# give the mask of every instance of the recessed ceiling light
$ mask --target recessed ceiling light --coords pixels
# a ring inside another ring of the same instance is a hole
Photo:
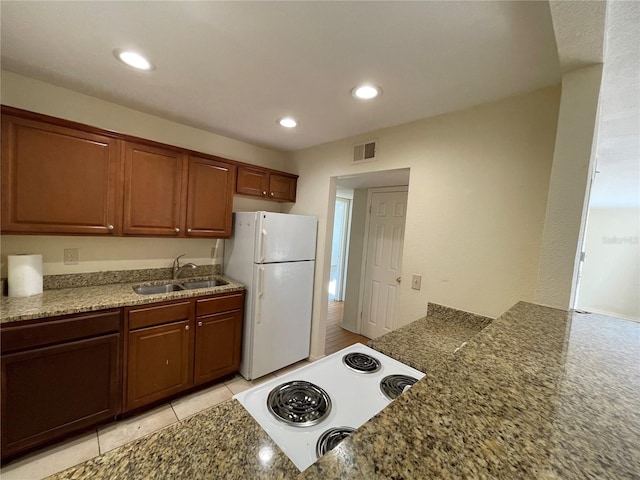
[[[127,65],[136,69],[141,70],[148,71],[155,70],[156,67],[143,56],[133,51],[127,50],[116,49],[112,52],[116,58],[121,61]]]
[[[280,125],[287,128],[293,128],[297,126],[297,121],[291,117],[285,117],[281,119],[280,118],[279,123]]]
[[[360,99],[371,99],[375,98],[380,95],[383,91],[379,87],[369,84],[363,84],[357,86],[352,89],[351,93],[355,98]]]

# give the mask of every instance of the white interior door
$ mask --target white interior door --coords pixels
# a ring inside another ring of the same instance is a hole
[[[367,250],[363,296],[361,333],[370,338],[375,338],[394,329],[401,279],[402,254],[406,213],[407,191],[393,191],[391,192],[372,192],[371,197],[371,206],[368,233]]]

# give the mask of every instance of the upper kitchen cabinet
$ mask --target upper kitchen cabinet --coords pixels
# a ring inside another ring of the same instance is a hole
[[[236,185],[236,193],[244,195],[254,196],[284,202],[295,202],[296,194],[297,176],[277,173],[257,167],[253,167],[239,166]]]
[[[198,157],[190,156],[188,163],[188,189],[186,213],[186,237],[230,237],[232,224],[233,188],[235,181],[235,167],[226,163]]]
[[[124,148],[124,200],[123,233],[131,235],[180,236],[183,231],[184,219],[184,204],[186,155],[179,151],[141,144],[126,142]]]
[[[236,187],[236,192],[239,194],[263,197],[267,197],[269,186],[269,175],[268,171],[256,168],[246,167],[239,167],[238,171]]]
[[[2,105],[1,188],[1,233],[62,234],[173,237],[203,237],[218,238],[231,236],[233,197],[235,193],[284,202],[295,202],[297,176],[145,139]]]
[[[103,235],[119,234],[121,203],[119,203],[120,171],[119,140],[110,137],[53,124],[7,115],[2,115],[2,157],[1,166],[2,188],[2,216],[1,227],[3,233],[78,234]]]
[[[269,183],[270,198],[274,200],[286,202],[295,202],[296,196],[297,177],[293,176],[287,176],[274,173],[271,173]]]

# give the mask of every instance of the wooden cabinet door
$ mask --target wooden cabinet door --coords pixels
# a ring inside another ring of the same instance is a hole
[[[233,191],[235,168],[226,163],[195,157],[190,157],[188,171],[188,195],[187,206],[186,235],[192,237],[231,237],[232,223]]]
[[[268,171],[247,167],[240,166],[237,170],[236,192],[239,194],[249,195],[261,197],[267,197],[269,188],[269,175]]]
[[[7,458],[21,451],[60,437],[64,434],[94,425],[100,421],[113,418],[120,413],[120,373],[119,334],[108,334],[103,336],[5,355],[1,356],[2,392],[1,419],[2,423],[2,457]]]
[[[296,189],[297,179],[294,177],[290,177],[273,173],[271,172],[269,182],[269,194],[270,198],[278,201],[295,202],[296,196]]]
[[[129,332],[128,337],[127,395],[126,406],[127,410],[139,407],[179,392],[188,387],[189,383],[189,320],[185,320],[159,326],[145,328]]]
[[[2,210],[1,228],[3,232],[22,233],[90,234],[95,235],[120,233],[119,195],[120,184],[120,159],[117,140],[109,137],[54,125],[5,115],[2,119]]]
[[[194,385],[200,384],[238,370],[240,363],[240,359],[243,315],[241,310],[227,312],[196,318],[194,376]]]
[[[134,235],[175,236],[183,235],[183,216],[185,187],[184,183],[186,166],[185,155],[177,151],[128,142],[124,146],[125,167],[124,172],[124,206],[123,233]]]

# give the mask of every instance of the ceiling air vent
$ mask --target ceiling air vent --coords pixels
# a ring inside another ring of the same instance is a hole
[[[354,145],[353,150],[353,163],[359,163],[372,161],[376,160],[377,146],[377,140],[373,140],[360,144]]]

